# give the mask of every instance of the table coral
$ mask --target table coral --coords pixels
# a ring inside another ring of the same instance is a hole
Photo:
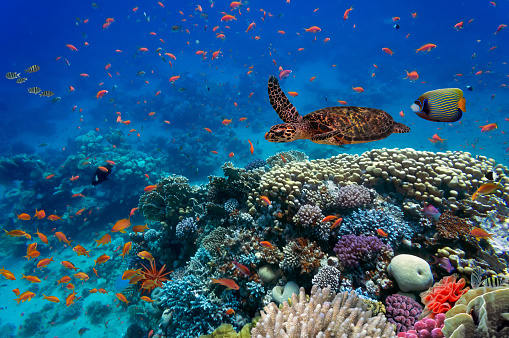
[[[444,277],[440,282],[436,283],[428,290],[420,294],[421,300],[427,310],[431,312],[431,317],[439,313],[444,313],[450,310],[456,301],[465,293],[470,289],[465,287],[466,281],[462,278],[456,282],[458,275],[453,273],[453,275]]]

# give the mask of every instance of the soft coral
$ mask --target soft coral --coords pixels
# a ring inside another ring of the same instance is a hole
[[[454,275],[444,277],[442,280],[426,291],[420,294],[422,303],[426,304],[426,308],[432,312],[432,316],[439,313],[444,313],[450,310],[454,304],[469,288],[464,288],[466,281],[462,278],[456,282],[457,274],[452,274]]]

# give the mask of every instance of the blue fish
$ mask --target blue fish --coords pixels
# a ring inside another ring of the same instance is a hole
[[[454,122],[460,120],[464,112],[466,112],[466,102],[461,89],[455,88],[447,88],[443,89],[439,89],[427,92],[423,94],[411,105],[411,109],[420,117],[426,120],[437,122]]]

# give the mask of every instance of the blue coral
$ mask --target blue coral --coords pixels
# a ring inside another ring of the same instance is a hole
[[[341,235],[351,234],[362,235],[375,235],[377,229],[381,229],[389,235],[383,241],[388,243],[393,247],[398,247],[404,238],[410,240],[417,229],[416,226],[410,224],[403,219],[403,214],[400,208],[394,205],[385,202],[382,207],[377,209],[368,209],[370,210],[359,209],[344,217],[338,232]]]
[[[166,336],[178,338],[197,337],[204,334],[209,334],[223,322],[235,324],[233,317],[226,316],[226,311],[230,308],[237,312],[240,306],[240,302],[232,292],[226,290],[218,297],[208,289],[208,284],[201,279],[191,274],[179,279],[174,279],[163,284],[163,294],[160,298],[163,302],[163,306],[170,309],[173,313],[168,331]]]
[[[265,296],[265,290],[263,286],[261,284],[254,281],[251,281],[246,283],[246,287],[249,292],[249,294],[253,296],[255,298],[260,298],[264,296]]]
[[[267,164],[268,163],[264,160],[260,159],[256,159],[254,160],[249,162],[244,168],[245,170],[250,171],[258,168],[265,167]]]

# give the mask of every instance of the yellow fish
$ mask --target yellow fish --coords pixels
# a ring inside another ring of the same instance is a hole
[[[461,119],[463,112],[466,112],[466,102],[461,89],[455,88],[447,88],[443,89],[439,89],[427,92],[423,94],[411,105],[411,109],[420,117],[426,120],[437,122],[454,122]]]
[[[472,196],[472,201],[474,201],[479,195],[483,195],[490,194],[494,192],[498,189],[500,189],[503,187],[498,183],[486,183],[482,185],[481,185],[477,190]]]

